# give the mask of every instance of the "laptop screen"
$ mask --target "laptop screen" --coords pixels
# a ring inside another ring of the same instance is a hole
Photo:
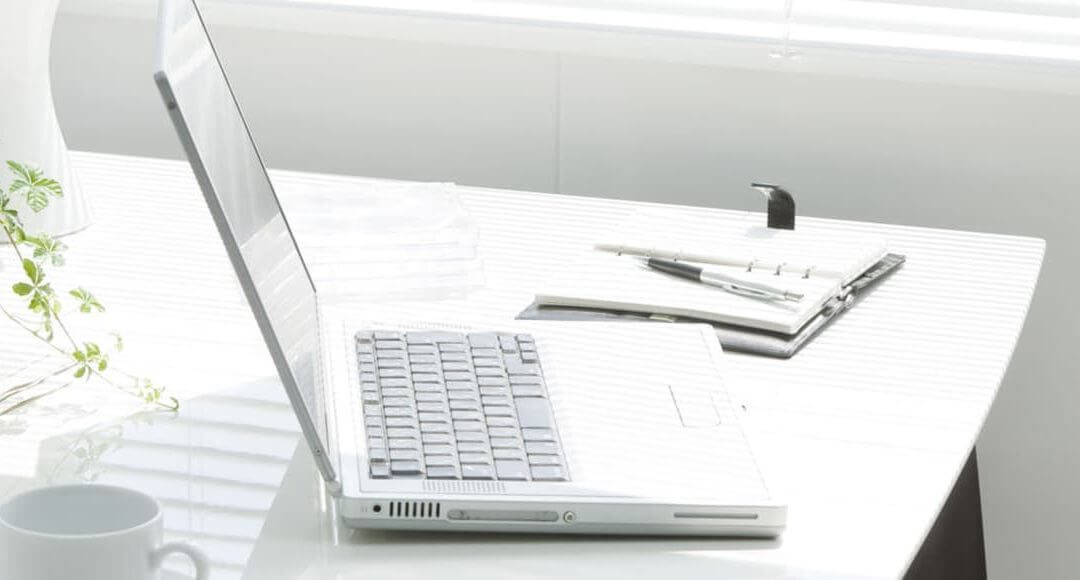
[[[315,288],[207,32],[194,0],[161,0],[157,73],[155,77],[207,202],[303,429],[328,481],[334,481],[333,467],[325,455],[328,441],[318,348],[318,327]]]

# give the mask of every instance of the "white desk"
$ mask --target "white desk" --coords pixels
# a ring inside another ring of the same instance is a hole
[[[130,345],[122,362],[152,374],[188,400],[178,417],[150,416],[121,420],[131,405],[96,385],[59,397],[16,419],[0,420],[0,498],[28,486],[91,477],[141,488],[164,499],[170,536],[194,539],[209,550],[218,567],[215,578],[507,577],[585,577],[894,578],[904,573],[967,458],[998,388],[1024,320],[1042,259],[1043,243],[1034,239],[848,222],[828,222],[837,228],[888,235],[893,249],[908,255],[907,265],[790,361],[732,354],[730,388],[747,409],[746,418],[770,476],[788,493],[790,527],[779,542],[714,540],[479,536],[345,531],[321,507],[316,476],[304,446],[296,452],[296,426],[188,167],[182,163],[81,153],[75,159],[98,218],[95,226],[74,238],[66,275],[97,291]],[[480,225],[487,287],[451,303],[412,306],[435,315],[450,308],[511,317],[530,302],[534,284],[589,244],[592,234],[642,204],[551,195],[468,189],[464,199]],[[33,357],[24,340],[0,324],[1,372]],[[288,194],[309,178],[296,173],[277,173],[278,187]],[[326,182],[350,183],[347,178],[321,177]],[[715,211],[718,220],[739,213]]]

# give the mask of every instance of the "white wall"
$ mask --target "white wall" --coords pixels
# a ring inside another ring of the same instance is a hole
[[[933,82],[878,73],[829,75],[662,62],[643,59],[424,42],[218,27],[219,47],[268,164],[280,167],[548,191],[741,208],[759,207],[761,201],[745,187],[752,179],[785,183],[796,193],[803,214],[1029,235],[1048,239],[1047,261],[1021,344],[979,444],[989,564],[992,578],[1072,578],[1080,565],[1072,523],[1080,519],[1080,456],[1072,450],[1078,434],[1080,358],[1073,354],[1080,331],[1080,309],[1073,308],[1080,236],[1073,224],[1080,211],[1080,93],[1065,86],[1026,91],[1023,71],[990,71],[979,82],[952,81],[938,69]],[[54,39],[53,72],[58,112],[71,148],[178,157],[179,151],[151,82],[154,27],[149,19],[94,16],[70,11],[60,14]],[[956,78],[969,74],[972,63],[958,63]],[[1054,70],[1043,70],[1038,79],[1054,79]]]

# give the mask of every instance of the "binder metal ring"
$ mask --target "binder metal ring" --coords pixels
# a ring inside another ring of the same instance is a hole
[[[780,262],[776,267],[774,274],[776,276],[780,276],[783,268],[787,263],[788,262]]]
[[[755,265],[758,261],[756,258],[755,259],[751,259],[747,265],[746,271],[748,272],[752,272]]]
[[[802,277],[805,279],[809,279],[811,274],[812,270],[814,270],[815,266],[810,266],[806,268]]]

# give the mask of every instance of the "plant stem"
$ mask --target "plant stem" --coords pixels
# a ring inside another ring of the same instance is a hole
[[[17,317],[1,305],[0,306],[0,310],[6,317],[42,342],[66,357],[69,358],[73,355],[57,346],[45,338],[39,335],[32,329],[19,320]]]
[[[0,403],[12,397],[43,383],[50,378],[57,376],[70,370],[76,366],[76,363],[71,363],[38,378],[32,380],[12,387],[0,393]]]
[[[0,417],[11,413],[18,409],[49,395],[53,394],[74,384],[74,381],[68,381],[67,383],[43,393],[26,399],[5,410],[0,410]]]

